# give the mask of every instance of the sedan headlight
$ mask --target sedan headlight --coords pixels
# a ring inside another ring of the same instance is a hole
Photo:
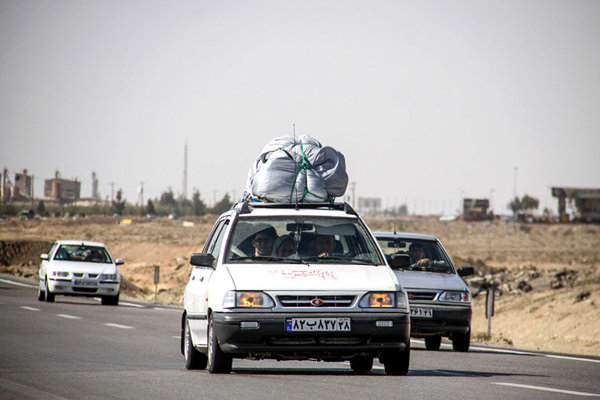
[[[276,305],[270,296],[262,292],[228,291],[225,295],[223,301],[223,308],[271,308]]]
[[[51,274],[51,276],[61,278],[66,278],[69,276],[69,272],[63,271],[52,271]]]
[[[465,291],[445,291],[440,294],[438,300],[441,301],[453,302],[466,303],[470,303],[471,299],[470,293]]]
[[[371,292],[373,293],[368,293],[363,297],[359,303],[359,306],[363,308],[383,308],[381,307],[389,308],[394,307],[395,303],[395,293],[383,292]]]
[[[101,279],[104,280],[117,280],[117,274],[115,273],[111,274],[107,274],[103,273],[102,275],[101,273]]]

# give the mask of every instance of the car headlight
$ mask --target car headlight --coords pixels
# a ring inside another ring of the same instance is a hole
[[[262,292],[228,291],[225,295],[223,301],[223,308],[271,308],[276,305],[270,296]]]
[[[371,292],[373,293],[368,293],[363,297],[359,303],[359,306],[363,308],[389,308],[394,307],[395,303],[395,294],[387,292]]]
[[[443,291],[437,300],[442,301],[455,302],[466,303],[470,303],[471,299],[470,293],[465,291]]]
[[[50,276],[62,278],[67,278],[69,275],[69,273],[65,271],[52,271]]]
[[[101,279],[104,280],[117,280],[117,274],[115,273],[111,274],[107,274],[103,273],[102,275],[101,273]]]
[[[401,291],[396,293],[396,307],[406,312],[409,312],[409,304],[408,299],[405,293]]]

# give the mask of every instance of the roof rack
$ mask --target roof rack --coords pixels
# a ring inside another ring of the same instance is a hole
[[[328,202],[310,203],[301,203],[295,204],[277,203],[255,202],[251,203],[245,202],[234,204],[234,209],[240,214],[250,213],[253,208],[263,208],[286,209],[294,208],[295,209],[315,209],[324,208],[332,210],[341,210],[352,215],[357,215],[354,209],[346,202],[336,202],[332,203]]]

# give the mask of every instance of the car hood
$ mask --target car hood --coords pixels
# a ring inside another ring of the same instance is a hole
[[[117,269],[114,264],[102,263],[81,262],[75,261],[56,261],[56,260],[49,264],[48,263],[47,269],[51,271],[51,270],[71,272],[90,273],[114,273]]]
[[[238,264],[234,265],[230,264],[227,267],[237,290],[294,290],[298,291],[309,290],[359,290],[364,291],[379,290],[394,291],[398,289],[398,283],[392,271],[386,266],[336,265],[313,264],[309,265],[301,264],[287,264],[283,265],[271,264]]]
[[[394,273],[401,284],[406,290],[415,289],[449,290],[467,290],[467,286],[460,276],[455,274],[437,273],[433,272],[400,270],[395,270]]]

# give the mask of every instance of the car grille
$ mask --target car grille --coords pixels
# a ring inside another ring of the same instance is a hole
[[[333,295],[323,296],[311,296],[303,295],[301,296],[278,296],[279,303],[284,307],[330,307],[336,308],[351,307],[355,299],[355,296],[349,295],[345,295],[337,296]],[[315,302],[312,300],[321,300],[322,304],[314,304],[319,302]]]
[[[419,292],[407,291],[409,302],[414,301],[433,301],[437,295],[437,292]]]

